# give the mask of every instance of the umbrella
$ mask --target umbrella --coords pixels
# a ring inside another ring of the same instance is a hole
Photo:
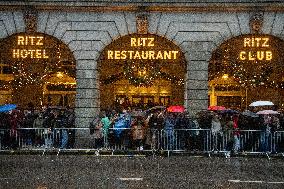
[[[271,110],[263,110],[256,113],[256,114],[260,115],[271,114],[279,114],[279,112]]]
[[[167,109],[168,112],[184,112],[185,110],[184,106],[180,105],[171,105],[173,106],[169,106]]]
[[[231,109],[224,109],[226,110],[221,110],[221,113],[224,114],[238,114],[239,112],[239,111]]]
[[[268,101],[256,101],[252,103],[248,106],[270,106],[274,105],[272,102]]]
[[[8,104],[0,106],[0,112],[8,112],[15,109],[17,106],[18,105],[12,104]]]
[[[243,113],[242,111],[242,115],[249,117],[256,117],[254,118],[259,117],[257,114],[251,111],[247,110],[246,109]]]
[[[225,110],[227,109],[223,106],[210,106],[209,105],[208,110]]]
[[[159,110],[163,110],[167,108],[164,106],[154,106],[154,107],[147,109],[146,112],[151,112]]]

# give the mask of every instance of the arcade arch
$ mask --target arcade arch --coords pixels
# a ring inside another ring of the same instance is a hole
[[[100,85],[100,108],[102,109],[115,106],[122,106],[142,109],[157,105],[184,104],[184,80],[186,72],[186,62],[183,54],[179,47],[165,38],[152,34],[131,34],[119,38],[107,46],[103,51],[99,59],[98,69]]]
[[[250,103],[257,100],[269,100],[271,101],[280,108],[283,107],[284,81],[284,68],[283,64],[284,60],[284,51],[283,49],[284,41],[274,36],[265,34],[245,34],[230,39],[221,44],[213,53],[209,65],[208,72],[210,104],[211,106],[215,105],[224,106],[227,108],[247,109]]]
[[[76,75],[75,60],[72,53],[66,45],[55,37],[42,33],[35,32],[37,33],[17,33],[5,38],[0,41],[0,69],[1,67],[0,79],[3,84],[0,90],[1,100],[0,104],[10,103],[14,103],[24,108],[31,103],[36,107],[44,105],[57,106],[74,106],[75,104],[76,85],[75,76]]]

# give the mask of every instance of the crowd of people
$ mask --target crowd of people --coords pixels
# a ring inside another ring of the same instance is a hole
[[[203,151],[228,151],[239,152],[240,150],[249,151],[258,143],[258,149],[253,149],[259,151],[272,151],[283,150],[284,146],[284,138],[283,133],[274,134],[275,132],[284,130],[284,118],[283,113],[272,115],[258,115],[254,114],[248,115],[238,111],[201,111],[195,115],[191,115],[186,112],[168,112],[166,108],[160,107],[156,109],[150,109],[145,111],[139,110],[121,109],[104,110],[100,111],[99,115],[94,117],[90,123],[88,136],[90,141],[89,146],[91,148],[100,149],[114,147],[121,149],[132,149],[136,150],[153,149],[161,149],[170,150],[179,149]],[[36,110],[31,106],[26,111],[15,110],[5,113],[0,113],[0,126],[1,148],[4,149],[24,147],[20,145],[49,148],[74,148],[76,131],[75,126],[75,114],[72,108],[45,107],[40,111]],[[243,143],[241,148],[240,139],[242,135],[246,135],[246,139]],[[277,145],[271,145],[272,140],[277,140]],[[17,142],[20,136],[22,143]]]
[[[0,127],[1,149],[13,149],[25,147],[41,147],[52,148],[50,147],[59,148],[73,148],[75,141],[75,130],[70,128],[75,128],[75,118],[74,109],[68,107],[64,108],[54,107],[44,107],[40,110],[36,110],[33,105],[29,105],[29,106],[26,110],[22,111],[18,109],[12,110],[10,112],[0,113]],[[22,141],[18,142],[20,138]]]

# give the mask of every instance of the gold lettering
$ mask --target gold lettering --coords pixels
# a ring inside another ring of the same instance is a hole
[[[48,58],[50,57],[46,55],[45,49],[44,48],[42,55],[43,53],[43,58]]]
[[[121,51],[121,59],[126,59],[127,58],[126,53],[126,51]]]
[[[148,58],[151,59],[155,59],[154,54],[156,53],[153,51],[149,51],[149,55]]]
[[[158,51],[156,58],[157,59],[163,59],[163,55],[162,55],[161,51]]]
[[[148,59],[148,51],[142,51],[142,59]]]
[[[18,49],[13,49],[13,58],[20,58],[20,50]]]
[[[44,39],[43,38],[42,36],[37,36],[38,41],[37,41],[36,45],[43,45],[43,42],[40,42]]]
[[[38,58],[42,58],[41,50],[39,49],[37,49],[35,53],[35,57]]]
[[[134,52],[135,51],[128,51],[130,57],[128,58],[132,59]]]
[[[256,43],[256,47],[260,47],[260,44],[261,38],[255,38]]]
[[[27,57],[29,53],[26,49],[21,50],[21,51],[20,55],[21,53],[21,58],[27,58]]]
[[[108,50],[108,59],[113,59],[113,51]]]
[[[37,50],[28,50],[31,58],[34,58],[34,52]]]
[[[18,36],[18,42],[17,40],[18,43],[16,44],[20,45],[24,45],[24,37],[22,36]]]
[[[173,55],[174,53],[173,59],[177,59],[177,55],[179,51],[172,51]]]
[[[136,43],[136,38],[131,38],[131,46],[137,46]]]
[[[263,60],[264,58],[264,51],[257,51],[257,60]]]
[[[272,56],[273,58],[272,53],[271,51],[266,51],[266,60],[272,60]]]
[[[261,39],[265,41],[262,43],[262,47],[269,47],[268,40],[269,42],[269,38],[263,38]]]
[[[25,39],[25,45],[28,45],[28,38],[30,37],[26,36]]]
[[[252,56],[252,52],[250,51],[249,51],[248,56],[248,60],[254,60],[256,59]]]
[[[120,59],[120,51],[115,51],[115,59]]]
[[[34,39],[37,37],[32,36],[28,37],[30,38],[30,45],[34,45]]]
[[[135,59],[141,59],[139,51],[136,51],[134,58]]]
[[[250,47],[250,38],[244,38],[244,47]]]
[[[171,53],[174,51],[164,51],[164,59],[171,59]]]
[[[241,51],[239,56],[240,60],[246,60],[246,56],[245,58],[246,52],[242,51]]]
[[[147,38],[141,38],[142,43],[141,44],[142,46],[146,46],[146,42]]]
[[[154,38],[148,38],[148,44],[149,48],[150,46],[154,46]]]
[[[251,47],[255,47],[255,45],[254,38],[251,38]]]

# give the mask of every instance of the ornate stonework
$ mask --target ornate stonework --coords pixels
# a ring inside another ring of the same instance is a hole
[[[24,11],[24,16],[25,24],[26,28],[25,26],[25,31],[28,33],[36,32],[37,28],[37,19],[38,15],[37,11],[34,7],[31,6],[27,7]]]
[[[256,12],[252,14],[250,18],[250,28],[252,33],[260,33],[262,28],[263,22],[263,12]]]
[[[136,17],[137,33],[140,34],[147,34],[148,32],[148,16],[145,14],[140,14],[136,16]]]

